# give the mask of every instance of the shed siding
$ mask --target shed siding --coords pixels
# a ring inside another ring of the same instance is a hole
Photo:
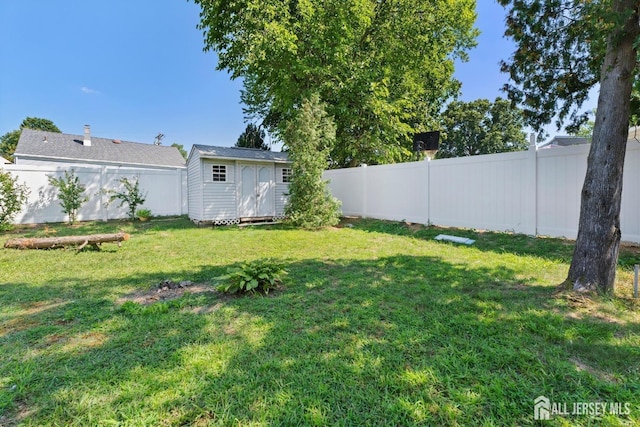
[[[246,159],[205,158],[195,149],[188,163],[189,216],[193,220],[199,222],[213,222],[217,224],[232,224],[240,221],[241,177],[239,173],[238,162],[254,165],[268,165],[272,169],[271,193],[275,199],[270,203],[273,207],[269,215],[283,216],[285,209],[290,184],[282,182],[282,170],[291,168],[290,164],[279,164],[263,160],[253,161]],[[214,167],[222,164],[226,169]]]
[[[289,183],[283,183],[283,169],[290,169],[292,165],[286,164],[288,165],[276,165],[276,169],[275,180],[276,183],[275,188],[275,211],[276,216],[283,216],[285,212],[285,208],[288,200]]]
[[[203,207],[203,216],[202,220],[209,221],[229,220],[237,218],[237,203],[235,179],[235,168],[234,162],[226,161],[220,161],[213,159],[206,159],[202,161],[202,176],[201,180],[203,191],[202,197]],[[226,172],[227,182],[212,182],[212,165],[223,165],[227,168]]]
[[[199,221],[203,220],[203,183],[201,171],[201,162],[199,157],[197,157],[188,163],[188,207],[189,217],[195,221]]]
[[[204,215],[203,219],[209,221],[233,219],[237,218],[237,210],[236,191],[235,184],[231,183],[205,183],[203,195],[203,201]]]
[[[285,209],[286,203],[287,205],[289,187],[288,184],[276,184],[275,193],[275,204],[276,216],[280,216],[284,215]]]

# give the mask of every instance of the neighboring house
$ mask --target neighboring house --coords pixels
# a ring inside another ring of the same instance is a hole
[[[541,149],[574,146],[578,145],[589,144],[591,143],[591,138],[584,137],[580,136],[556,136],[549,141],[548,141],[541,144],[536,148]],[[628,135],[628,141],[634,141],[640,142],[640,127],[630,127]]]
[[[91,136],[90,129],[87,125],[83,135],[78,135],[23,129],[14,154],[15,164],[2,166],[29,186],[30,194],[26,208],[15,218],[17,223],[37,223],[66,221],[66,217],[58,203],[56,190],[49,182],[50,177],[62,177],[65,171],[72,169],[86,189],[88,200],[78,212],[78,220],[104,220],[127,217],[127,208],[116,200],[111,203],[107,191],[123,191],[122,179],[136,180],[146,200],[141,208],[150,209],[154,216],[182,215],[187,213],[187,177],[186,162],[177,148],[95,137]]]
[[[591,143],[590,138],[587,138],[579,136],[556,136],[551,140],[543,143],[538,146],[538,149],[544,149],[551,148],[572,146],[586,144]]]
[[[185,161],[177,148],[173,147],[122,141],[115,139],[100,138],[91,136],[89,126],[85,126],[84,136],[27,129],[23,129],[14,154],[15,165],[52,166],[94,165],[115,166],[125,166],[158,169],[169,169],[182,168],[186,166]]]
[[[189,217],[196,223],[233,224],[248,221],[278,219],[284,216],[284,212],[292,169],[287,153],[273,152],[256,149],[193,145],[187,161],[188,174],[189,210]]]

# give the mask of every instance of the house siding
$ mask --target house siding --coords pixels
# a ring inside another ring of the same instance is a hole
[[[21,166],[55,167],[62,168],[85,167],[99,166],[133,168],[147,170],[169,170],[184,169],[184,167],[146,164],[137,164],[124,162],[111,162],[109,161],[73,159],[69,160],[52,158],[46,159],[23,157],[15,157],[15,164]]]

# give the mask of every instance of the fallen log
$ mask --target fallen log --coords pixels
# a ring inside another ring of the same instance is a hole
[[[79,246],[78,250],[83,249],[86,245],[91,245],[96,248],[101,244],[107,242],[118,242],[119,247],[121,242],[129,239],[129,234],[125,233],[116,233],[114,234],[99,234],[80,236],[49,237],[45,238],[16,238],[8,240],[4,245],[5,248],[22,249],[44,249],[61,248],[69,246]]]

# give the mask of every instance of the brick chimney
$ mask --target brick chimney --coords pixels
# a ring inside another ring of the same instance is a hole
[[[84,134],[83,145],[86,146],[91,146],[91,140],[90,127],[89,125],[85,125],[84,128]]]

